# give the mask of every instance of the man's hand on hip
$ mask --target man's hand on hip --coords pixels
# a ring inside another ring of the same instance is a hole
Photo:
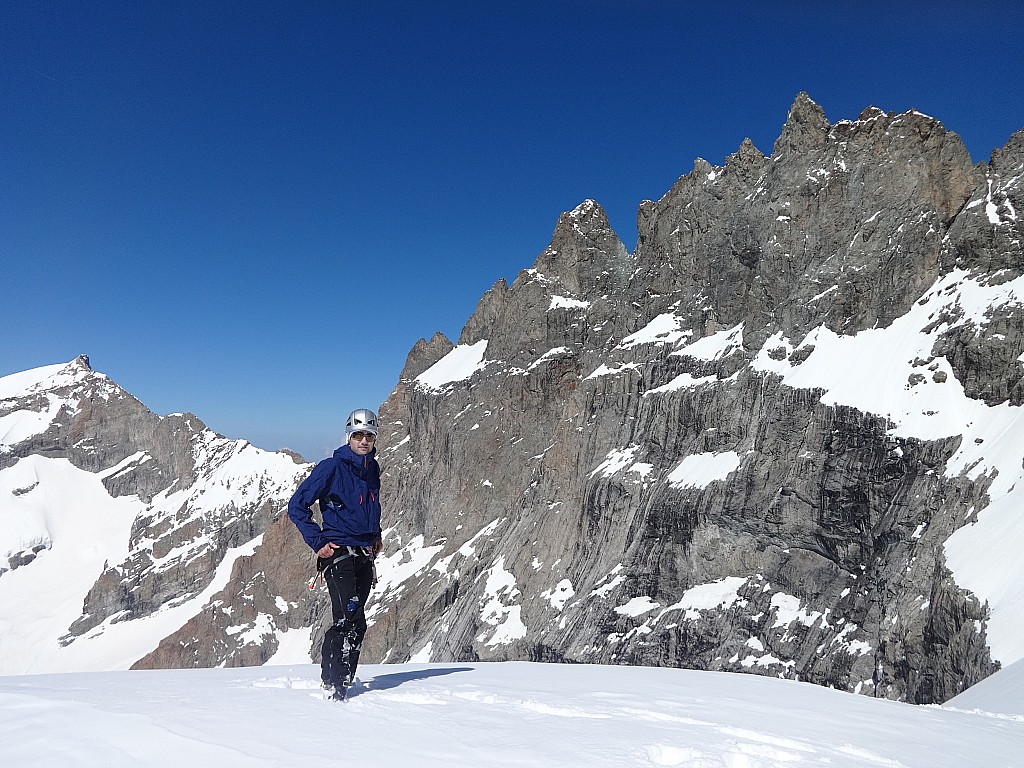
[[[317,551],[317,555],[322,558],[330,558],[336,550],[341,547],[333,542],[329,542]]]

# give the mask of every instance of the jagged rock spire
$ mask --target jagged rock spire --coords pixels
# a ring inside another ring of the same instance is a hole
[[[774,146],[773,155],[791,151],[803,151],[807,149],[822,147],[825,143],[831,126],[826,117],[823,109],[805,92],[799,92],[790,109],[781,133]]]

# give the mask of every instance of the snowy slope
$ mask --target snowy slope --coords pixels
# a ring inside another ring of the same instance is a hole
[[[127,556],[131,524],[146,507],[136,497],[111,498],[97,476],[74,467],[66,460],[29,456],[0,472],[0,555],[23,550],[27,544],[44,543],[48,545],[33,562],[0,575],[0,669],[7,673],[27,671],[126,668],[136,658],[104,659],[91,646],[86,658],[76,658],[84,643],[63,648],[56,642],[81,613],[85,595],[108,562],[118,562]],[[116,653],[132,656],[132,649],[122,646]],[[66,663],[57,660],[69,657]]]
[[[692,768],[1009,768],[1024,764],[1024,716],[988,713],[948,707],[920,707],[853,695],[803,683],[743,675],[651,668],[517,663],[365,666],[347,704],[324,701],[319,690],[317,670],[310,665],[235,669],[77,674],[0,678],[0,736],[6,765],[94,767],[211,765],[245,768],[314,765],[368,765],[385,768],[472,766],[564,767],[685,766]]]
[[[946,703],[946,707],[972,711],[982,711],[1004,715],[1020,720],[1024,718],[1024,661],[1018,661],[973,686]]]

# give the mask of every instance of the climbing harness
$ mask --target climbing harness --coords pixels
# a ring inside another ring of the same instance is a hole
[[[359,557],[364,556],[370,558],[372,571],[372,586],[377,587],[377,573],[375,563],[375,555],[372,547],[368,546],[362,547],[342,546],[337,549],[335,554],[330,558],[316,557],[316,566],[317,572],[308,582],[308,589],[315,590],[318,580],[324,587],[326,583],[326,574],[328,570],[341,561],[350,557]]]

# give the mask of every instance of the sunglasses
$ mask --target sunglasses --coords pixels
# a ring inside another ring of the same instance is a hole
[[[364,439],[368,442],[374,442],[376,437],[373,433],[357,431],[351,434],[350,439],[359,442],[363,441]]]

